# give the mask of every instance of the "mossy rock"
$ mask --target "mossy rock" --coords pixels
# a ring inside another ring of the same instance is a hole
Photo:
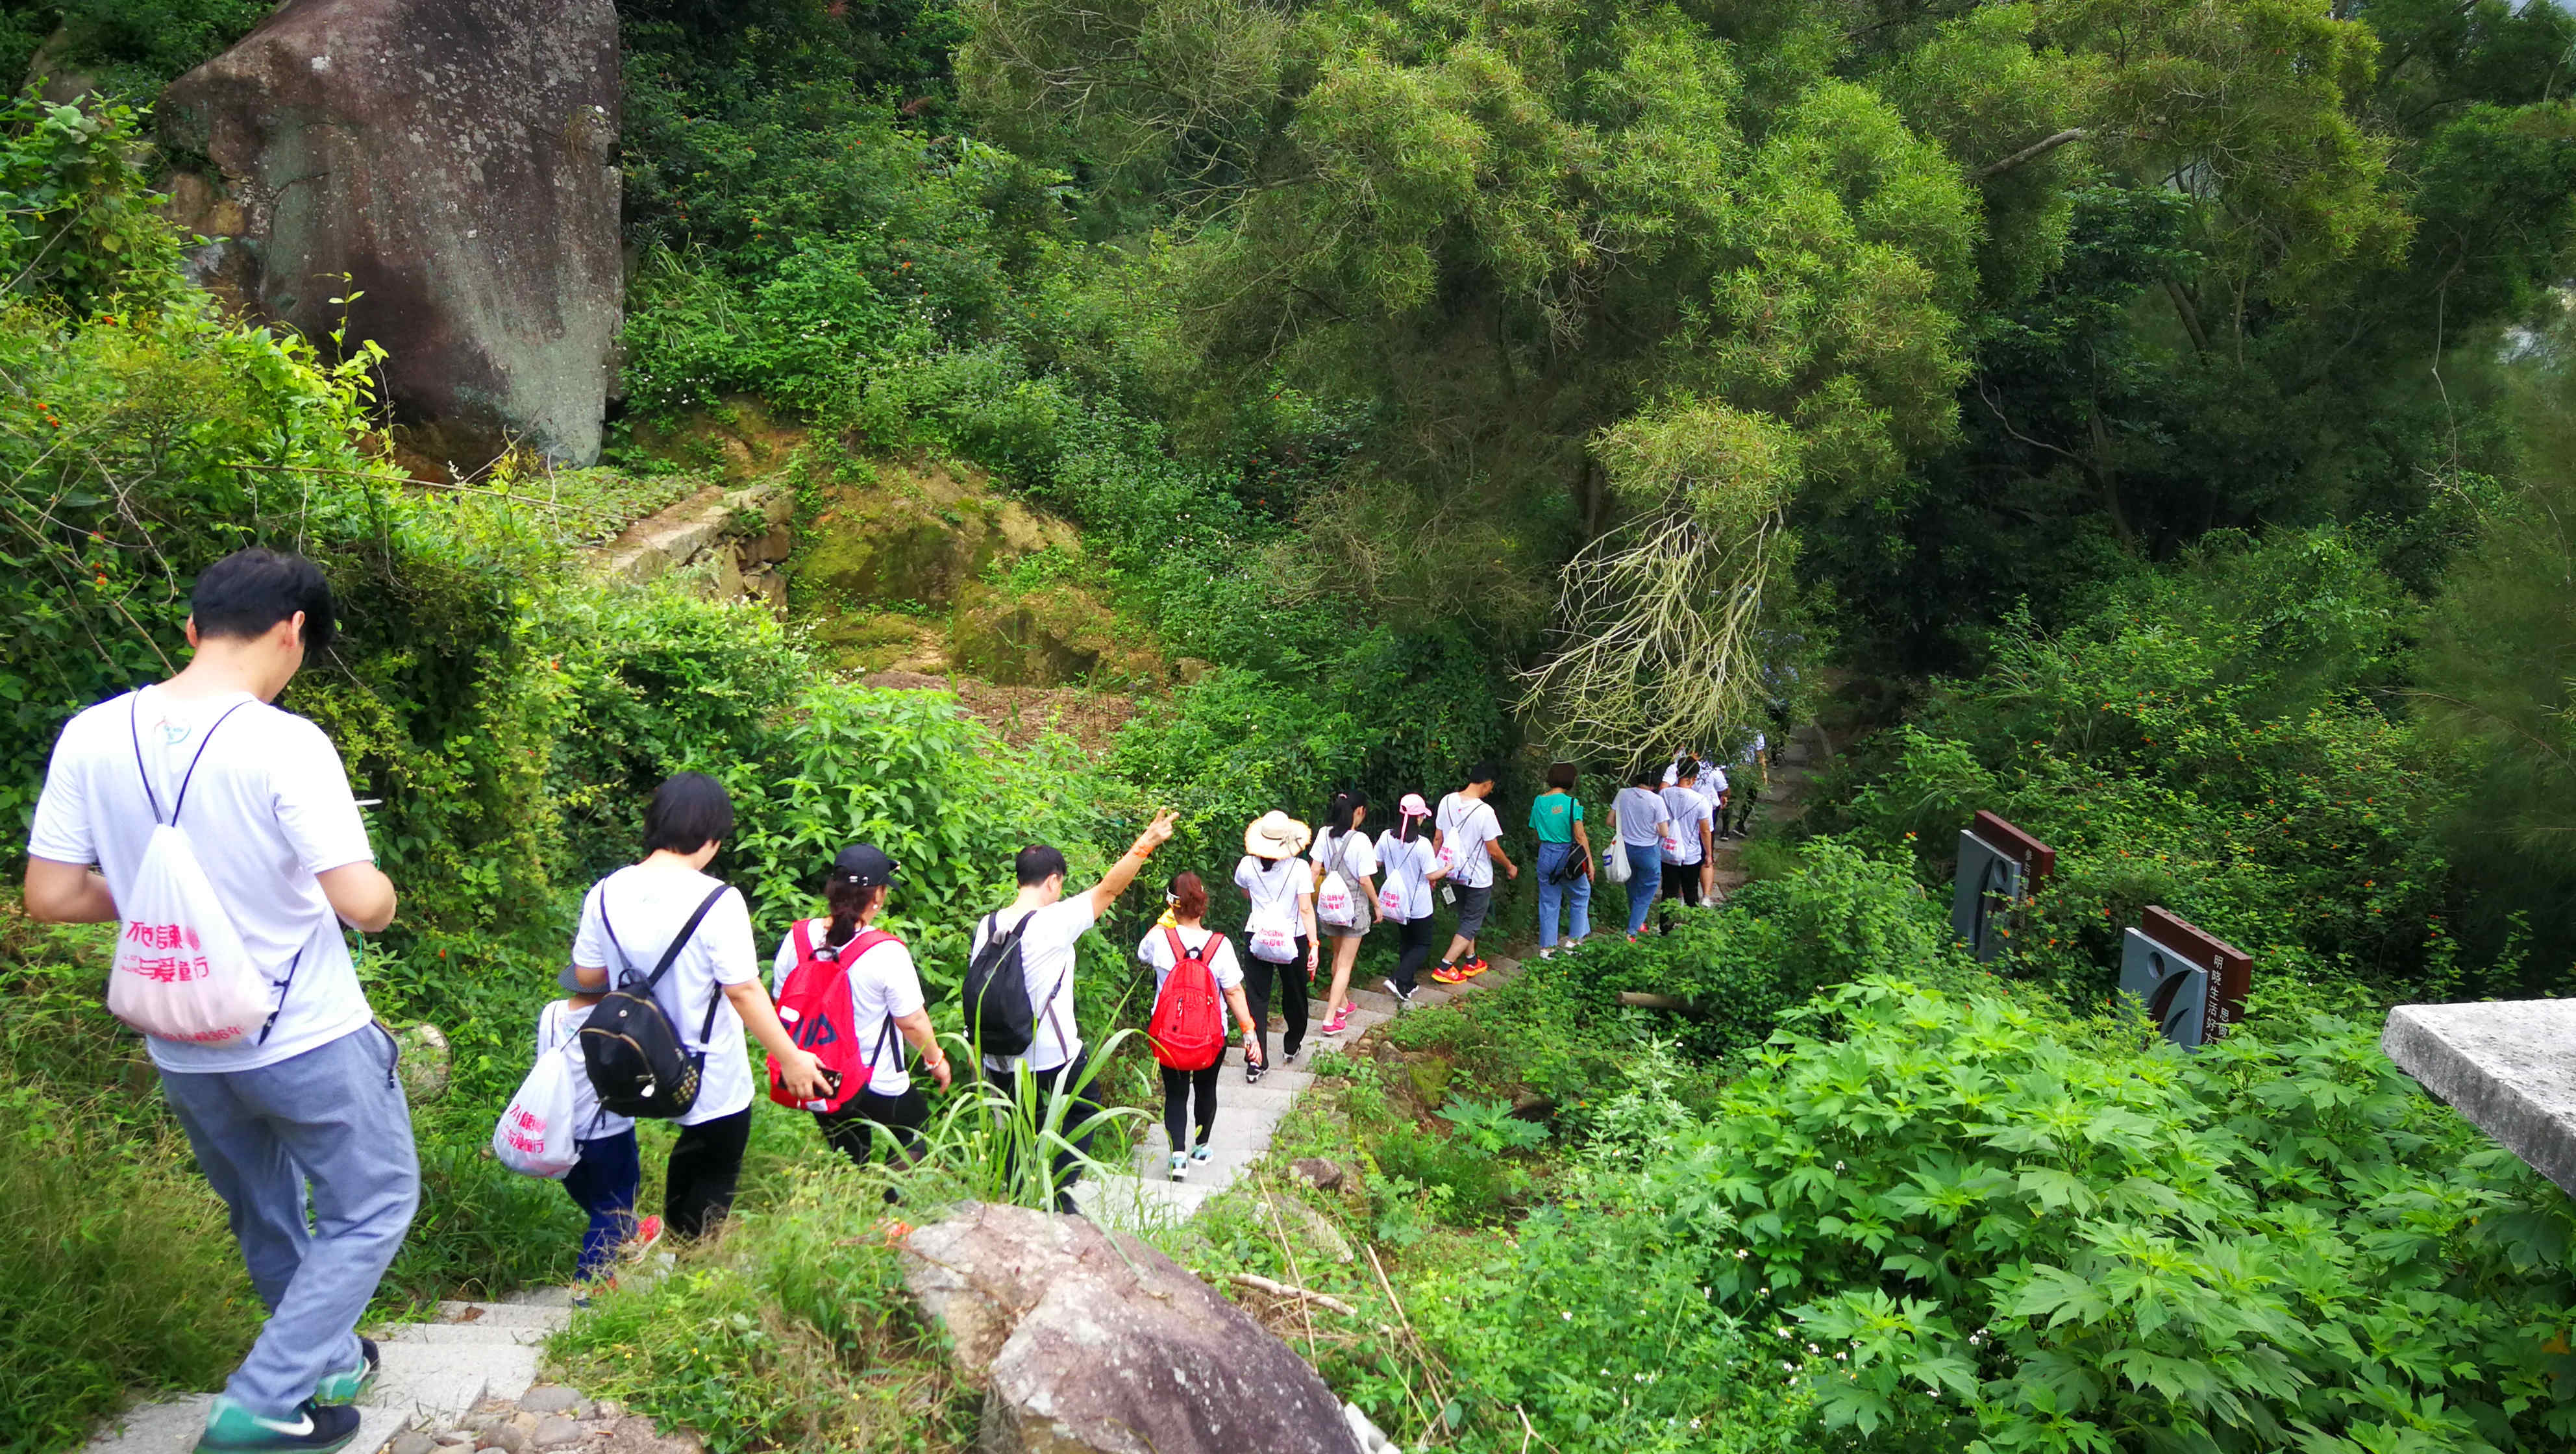
[[[947,620],[931,619],[889,611],[828,612],[816,619],[815,638],[838,668],[863,673],[897,670],[945,675],[950,669]]]
[[[1051,549],[1069,556],[1079,555],[1082,541],[1074,527],[991,493],[982,477],[970,471],[961,474],[939,464],[881,464],[874,484],[828,484],[793,570],[801,585],[847,609],[903,603],[934,608],[950,605],[992,565]]]
[[[1059,582],[1006,594],[979,583],[968,588],[955,612],[950,655],[959,668],[1003,685],[1048,686],[1081,681],[1097,687],[1142,688],[1161,684],[1169,670],[1154,638],[1081,586]]]

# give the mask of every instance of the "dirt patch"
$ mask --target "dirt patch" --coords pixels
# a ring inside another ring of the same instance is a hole
[[[955,693],[965,714],[989,727],[1013,747],[1024,747],[1051,731],[1070,736],[1087,753],[1105,752],[1120,729],[1139,712],[1141,704],[1136,696],[1065,687],[1002,686],[972,678],[935,676],[913,671],[883,671],[862,676],[861,683],[871,688],[901,690],[934,690]]]

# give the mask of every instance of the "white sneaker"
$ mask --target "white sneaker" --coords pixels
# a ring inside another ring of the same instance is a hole
[[[1185,1154],[1175,1153],[1168,1158],[1168,1179],[1173,1182],[1186,1182],[1188,1173],[1189,1159]]]

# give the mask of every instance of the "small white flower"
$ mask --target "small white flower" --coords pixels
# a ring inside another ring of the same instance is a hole
[[[1845,1169],[1845,1163],[1839,1160],[1835,1163],[1834,1170],[1838,1173],[1842,1173]]]
[[[1572,1316],[1570,1310],[1561,1310],[1561,1317],[1567,1321],[1571,1321]]]

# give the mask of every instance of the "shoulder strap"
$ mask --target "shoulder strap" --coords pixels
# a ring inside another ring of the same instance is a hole
[[[720,885],[708,893],[695,908],[666,948],[654,970],[640,987],[642,993],[649,996],[670,969],[714,904],[730,891],[730,886]],[[603,893],[602,902],[602,919],[606,923],[606,907]]]
[[[229,717],[249,703],[237,702],[225,710],[208,729],[184,773],[168,819],[162,820],[148,770],[145,765],[139,739],[139,703],[140,689],[129,695],[129,732],[139,777],[156,821],[175,825],[184,806],[184,800],[194,775],[215,733]]]
[[[1175,967],[1190,956],[1181,937],[1177,926],[1166,926],[1164,931],[1174,958]]]
[[[790,932],[796,950],[799,963],[812,959],[815,955],[811,932],[811,920],[798,919]]]

